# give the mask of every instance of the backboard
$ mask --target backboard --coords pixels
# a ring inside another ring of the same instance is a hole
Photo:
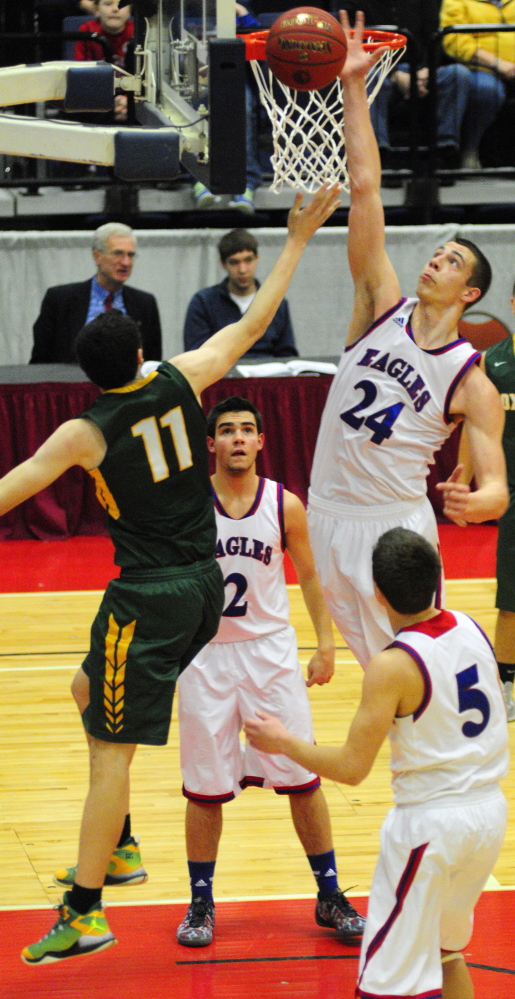
[[[156,124],[171,123],[185,134],[181,158],[184,167],[216,194],[242,193],[245,188],[246,141],[245,120],[245,79],[246,69],[244,45],[235,35],[235,0],[157,0],[155,15],[145,16],[149,0],[135,1],[134,8],[137,50],[144,53],[145,100],[136,100],[136,115],[142,124],[148,125],[154,116]]]
[[[107,63],[62,61],[0,68],[0,107],[7,110],[0,114],[0,153],[56,159],[111,166],[120,179],[145,181],[174,179],[183,168],[217,194],[242,194],[246,187],[245,46],[235,35],[235,0],[133,0],[135,27],[134,69],[129,72]],[[12,113],[13,105],[61,101],[69,116],[86,111],[94,122],[96,112],[113,111],[115,91],[132,94],[138,126],[81,124],[68,119],[38,120]]]

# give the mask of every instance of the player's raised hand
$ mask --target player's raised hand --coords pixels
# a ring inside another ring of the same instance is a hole
[[[364,14],[360,11],[356,12],[355,26],[352,32],[346,10],[340,10],[340,22],[347,41],[347,54],[343,68],[340,75],[343,83],[354,76],[365,76],[373,65],[378,61],[386,50],[388,46],[381,46],[370,52],[365,51],[363,44]]]
[[[246,737],[251,746],[263,752],[274,754],[285,752],[285,747],[289,738],[289,732],[281,722],[277,719],[260,712],[256,712],[256,717],[251,717],[246,720],[244,726]]]
[[[454,470],[449,478],[444,482],[438,483],[436,488],[443,493],[443,511],[446,516],[460,526],[467,526],[467,521],[465,518],[465,513],[468,505],[470,493],[470,486],[464,482],[460,482],[459,480],[464,468],[463,464],[459,464]]]
[[[303,208],[303,193],[296,193],[294,204],[288,215],[288,228],[290,237],[306,243],[317,230],[333,213],[341,203],[340,199],[342,185],[338,183],[331,184],[327,181],[320,188],[309,203]]]

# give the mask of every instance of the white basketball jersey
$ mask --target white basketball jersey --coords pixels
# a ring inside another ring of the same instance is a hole
[[[345,349],[331,387],[321,421],[311,475],[310,499],[328,502],[367,505],[411,500],[425,495],[428,466],[454,427],[449,408],[455,388],[465,373],[480,357],[468,341],[461,339],[434,350],[424,350],[415,343],[409,322],[417,299],[402,299],[400,303],[375,322],[359,340]]]
[[[436,617],[400,631],[391,646],[405,649],[419,666],[425,685],[425,697],[416,714],[397,718],[390,732],[392,780],[395,804],[412,804],[447,795],[454,795],[498,781],[506,775],[509,763],[507,717],[494,654],[487,638],[475,622],[463,613],[442,610]]]
[[[225,580],[225,604],[218,632],[212,641],[225,643],[243,641],[278,631],[289,624],[289,605],[284,573],[284,556],[285,540],[282,485],[266,478],[260,478],[255,500],[251,508],[243,518],[235,520],[226,514],[215,493],[215,510],[217,529],[217,546],[216,555]]]

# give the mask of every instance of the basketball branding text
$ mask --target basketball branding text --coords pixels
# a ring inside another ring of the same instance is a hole
[[[280,21],[283,29],[291,27],[309,27],[311,26],[331,32],[333,31],[333,27],[330,22],[308,15],[303,14],[289,19],[284,18]]]
[[[332,50],[331,43],[329,40],[324,41],[302,40],[284,38],[278,37],[278,45],[281,50],[290,50],[318,52],[326,52],[330,54]]]

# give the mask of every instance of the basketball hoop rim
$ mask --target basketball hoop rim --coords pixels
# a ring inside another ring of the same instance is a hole
[[[404,48],[407,43],[407,38],[403,34],[377,29],[365,29],[363,47],[365,51],[372,52],[381,47],[385,46],[392,50]],[[265,29],[236,36],[245,42],[246,61],[266,61],[266,44],[270,29]],[[351,29],[351,37],[353,34],[353,29]]]

